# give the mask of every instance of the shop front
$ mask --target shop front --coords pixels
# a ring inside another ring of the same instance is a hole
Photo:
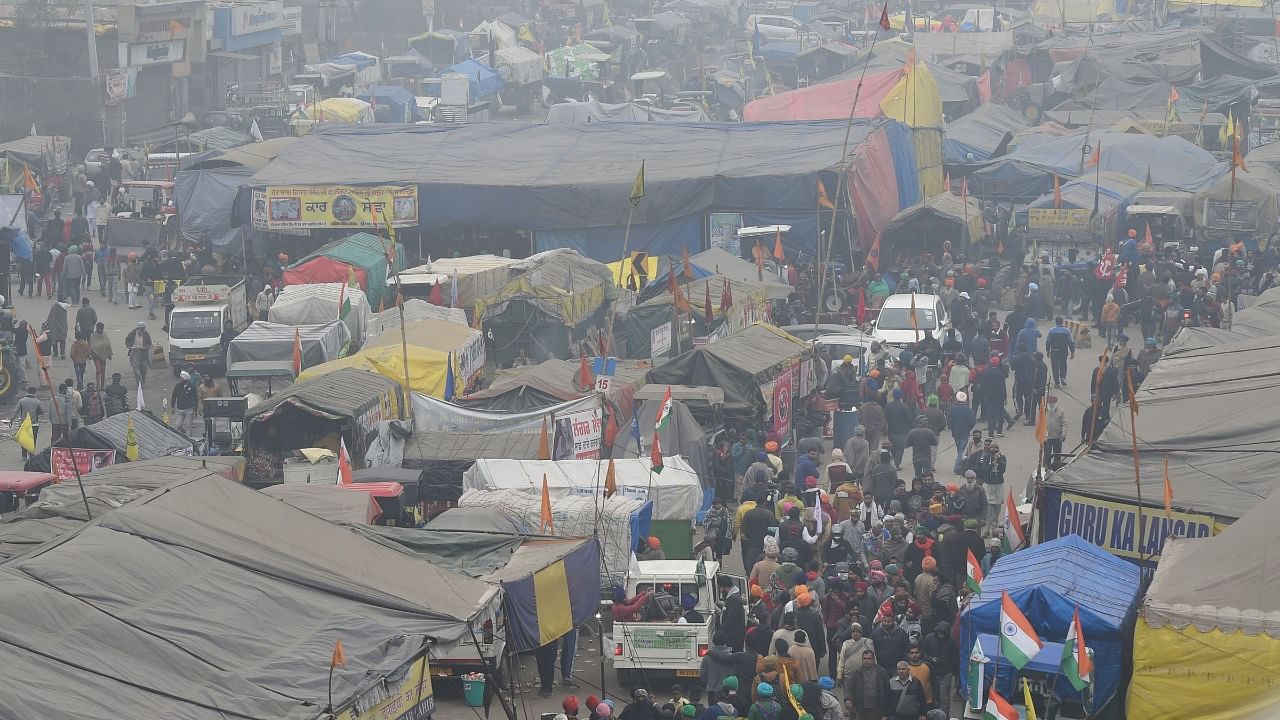
[[[264,85],[283,86],[283,70],[281,50],[281,41],[286,22],[285,8],[280,0],[266,0],[217,6],[213,8],[213,34],[210,49],[208,71],[212,87],[243,98],[254,97],[267,89]]]
[[[169,125],[192,109],[192,90],[190,82],[193,67],[205,63],[205,5],[204,1],[178,0],[173,2],[132,3],[120,5],[118,11],[118,64],[121,75],[128,77],[132,92],[122,101],[124,137],[142,142],[158,133],[162,135],[172,132]]]

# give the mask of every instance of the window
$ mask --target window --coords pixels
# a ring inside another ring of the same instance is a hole
[[[910,318],[910,307],[882,308],[877,321],[876,328],[883,330],[914,330]],[[936,314],[934,309],[916,307],[915,313],[917,326],[921,331],[936,329]]]
[[[173,339],[184,339],[213,338],[220,337],[222,331],[221,318],[221,312],[216,310],[208,311],[178,312],[171,313],[170,320],[169,336]]]

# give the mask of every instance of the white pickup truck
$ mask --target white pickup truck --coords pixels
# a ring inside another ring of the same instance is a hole
[[[674,613],[664,613],[655,596],[646,609],[646,622],[613,622],[612,637],[606,639],[606,647],[612,647],[612,661],[620,683],[627,686],[640,683],[653,687],[655,677],[699,678],[702,658],[707,652],[719,618],[717,607],[717,579],[720,572],[719,564],[711,561],[681,560],[638,561],[639,573],[633,572],[627,583],[626,592],[629,598],[647,590],[674,598]],[[686,593],[697,598],[694,609],[703,616],[703,623],[680,623],[675,621],[685,613],[679,601]],[[731,576],[745,593],[745,578]]]

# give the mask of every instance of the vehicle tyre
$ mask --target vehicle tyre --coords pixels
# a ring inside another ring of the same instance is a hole
[[[838,313],[843,309],[844,305],[843,293],[838,290],[828,290],[823,299],[823,311],[830,313]]]
[[[17,390],[16,374],[14,368],[15,358],[8,352],[4,353],[3,362],[0,366],[0,402],[6,402],[14,396]]]

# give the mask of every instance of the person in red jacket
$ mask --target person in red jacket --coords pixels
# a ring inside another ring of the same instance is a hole
[[[615,622],[639,622],[644,620],[644,611],[652,595],[651,591],[638,592],[633,598],[626,598],[625,591],[621,586],[614,586],[614,601],[612,607],[612,614]]]

